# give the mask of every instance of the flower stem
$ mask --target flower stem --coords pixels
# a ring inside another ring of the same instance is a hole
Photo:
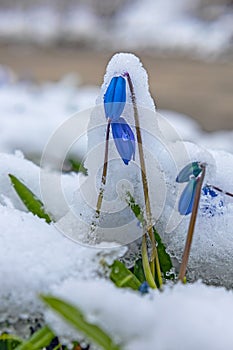
[[[142,143],[142,139],[139,120],[139,117],[134,89],[129,73],[125,73],[128,83],[131,95],[132,102],[134,111],[134,115],[136,131],[138,147],[139,151],[139,156],[141,168],[141,174],[143,186],[145,204],[146,208],[148,231],[152,246],[152,258],[150,264],[151,273],[152,273],[154,277],[154,259],[155,263],[157,274],[159,285],[160,288],[163,283],[158,254],[156,246],[156,241],[153,232],[153,226],[151,222],[152,219],[150,202],[149,195],[148,184],[146,174],[146,170],[145,161]]]
[[[205,175],[205,171],[206,169],[204,164],[199,165],[202,167],[202,172],[200,177],[198,180],[195,197],[191,216],[188,230],[186,242],[182,260],[180,268],[180,270],[178,278],[183,282],[184,282],[185,275],[189,258],[192,241],[195,226],[197,215],[198,209],[201,193],[202,186],[204,179]]]
[[[106,183],[107,174],[108,162],[108,155],[109,143],[110,125],[111,122],[109,118],[106,131],[105,148],[104,163],[101,180],[101,185],[97,201],[96,209],[95,218],[98,219],[100,215],[101,208],[103,197],[104,191],[104,187]]]
[[[152,273],[148,257],[146,239],[146,234],[144,234],[142,238],[142,260],[143,268],[146,279],[146,280],[151,288],[156,289],[157,287],[155,283],[154,277]]]
[[[224,191],[220,188],[216,186],[208,184],[207,185],[207,186],[212,188],[219,192],[220,192],[231,197],[233,197],[233,194],[229,192]]]

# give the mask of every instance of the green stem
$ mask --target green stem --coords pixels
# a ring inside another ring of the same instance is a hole
[[[150,263],[151,272],[154,276],[154,260],[155,263],[157,274],[159,285],[160,288],[163,283],[158,254],[156,246],[156,242],[153,231],[152,219],[150,202],[149,195],[148,183],[147,181],[145,161],[143,147],[142,143],[142,139],[139,120],[139,115],[137,107],[136,98],[133,85],[129,73],[124,73],[127,78],[131,95],[132,102],[134,111],[134,115],[136,131],[138,147],[139,151],[139,156],[141,168],[141,174],[143,186],[145,204],[146,208],[148,231],[152,246],[152,259]]]
[[[155,289],[157,288],[155,282],[154,277],[152,274],[152,273],[148,257],[147,250],[146,238],[146,234],[144,234],[142,238],[142,260],[143,268],[146,279],[146,280],[151,288]]]
[[[182,260],[180,268],[180,270],[178,278],[183,282],[184,282],[185,275],[189,258],[192,241],[195,226],[198,210],[202,187],[205,175],[205,171],[206,169],[204,164],[201,164],[202,169],[202,173],[199,179],[198,180],[194,202],[191,216],[188,230],[186,242]]]

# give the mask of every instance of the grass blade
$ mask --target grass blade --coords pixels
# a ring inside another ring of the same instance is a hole
[[[45,326],[32,335],[30,339],[24,342],[15,349],[18,350],[39,350],[44,348],[49,345],[54,338],[55,336],[48,326]]]
[[[80,332],[84,334],[88,339],[92,341],[97,345],[98,345],[105,350],[120,350],[121,348],[115,344],[108,334],[99,327],[93,324],[87,322],[81,311],[76,307],[71,304],[60,299],[52,296],[48,296],[42,295],[41,298],[45,303],[71,325]]]
[[[154,227],[153,228],[153,229],[155,237],[157,244],[157,249],[160,263],[162,274],[163,272],[164,278],[168,279],[172,279],[175,277],[173,273],[170,274],[171,270],[173,267],[173,265],[170,256],[166,251],[166,248],[162,241],[161,237],[160,236]]]
[[[10,179],[13,186],[18,195],[28,210],[39,217],[45,219],[48,224],[52,221],[48,214],[44,211],[44,207],[42,202],[27,188],[24,184],[13,175],[9,174]]]
[[[117,287],[123,288],[127,287],[136,290],[138,290],[141,284],[141,283],[135,275],[129,270],[126,267],[123,263],[117,260],[112,264],[111,268],[110,279],[114,282]]]
[[[153,226],[153,231],[157,245],[157,249],[161,270],[164,276],[164,278],[170,279],[174,278],[173,274],[168,274],[171,270],[173,267],[171,259],[169,255],[166,251],[166,248],[162,241],[161,237],[160,236],[156,230]],[[143,216],[143,213],[140,207],[135,201],[133,197],[129,192],[128,195],[128,203],[131,209],[138,220],[143,224],[144,224],[145,220]],[[140,281],[143,277],[141,269],[140,267],[140,270],[138,265],[137,267],[136,265],[134,273],[139,273],[140,271]],[[137,268],[139,269],[139,272],[137,272]]]
[[[145,282],[146,280],[144,272],[142,263],[142,259],[138,259],[135,263],[133,272],[134,274],[138,279],[141,283]]]
[[[87,170],[83,165],[82,163],[77,160],[74,159],[70,159],[68,160],[71,166],[71,167],[70,171],[75,172],[81,172],[86,176],[88,175],[88,171]]]
[[[9,334],[5,334],[5,333],[0,336],[0,350],[13,350],[17,348],[17,346],[23,342],[24,341],[16,336]]]

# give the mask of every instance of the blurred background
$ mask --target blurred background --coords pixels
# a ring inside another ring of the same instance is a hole
[[[132,52],[139,56],[148,72],[151,92],[157,103],[159,108],[185,114],[197,120],[204,131],[229,130],[233,129],[232,103],[233,99],[233,1],[226,0],[81,0],[0,0],[0,63],[2,67],[0,73],[0,90],[7,83],[18,80],[42,84],[47,81],[53,82],[60,81],[63,76],[72,73],[76,74],[76,82],[71,82],[80,86],[99,86],[102,82],[106,66],[111,56],[118,51]],[[9,100],[14,104],[15,93]],[[0,102],[5,103],[6,96]],[[0,106],[1,118],[3,113]]]

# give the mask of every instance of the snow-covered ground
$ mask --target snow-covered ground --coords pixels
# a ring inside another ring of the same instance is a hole
[[[27,6],[19,3],[14,6],[3,6],[0,10],[0,38],[6,41],[32,42],[44,45],[49,45],[58,41],[69,42],[77,42],[86,45],[96,45],[97,47],[112,48],[116,50],[126,49],[141,49],[148,48],[157,50],[180,50],[184,52],[192,52],[202,58],[213,58],[232,49],[232,39],[233,31],[232,27],[233,15],[232,4],[226,2],[228,1],[208,3],[198,0],[193,1],[181,0],[168,0],[118,1],[109,5],[109,1],[84,1],[64,3],[61,7],[59,4],[46,1],[31,4]]]
[[[86,177],[73,173],[58,173],[49,169],[42,169],[32,161],[40,159],[46,146],[56,131],[66,124],[71,115],[82,118],[84,111],[91,111],[89,125],[92,129],[103,114],[95,105],[96,97],[99,104],[112,75],[127,69],[131,76],[142,111],[147,111],[141,120],[148,159],[157,161],[155,168],[148,167],[149,186],[154,203],[161,203],[161,210],[155,213],[157,228],[173,257],[180,261],[183,249],[189,217],[182,218],[177,211],[177,202],[182,186],[175,183],[176,174],[188,159],[208,162],[206,181],[233,193],[232,179],[233,163],[232,131],[206,134],[189,118],[170,111],[160,111],[161,116],[153,111],[153,102],[148,91],[147,76],[136,57],[129,55],[115,56],[109,65],[102,88],[92,87],[82,87],[74,77],[67,77],[56,83],[45,83],[41,85],[15,80],[10,72],[3,69],[0,78],[1,85],[0,92],[0,260],[0,329],[16,331],[20,320],[37,317],[42,314],[59,335],[67,339],[77,339],[77,335],[43,307],[37,296],[42,292],[61,296],[79,306],[90,320],[100,325],[127,349],[143,348],[151,349],[231,349],[233,341],[231,326],[233,319],[233,293],[223,288],[208,286],[200,282],[186,285],[166,286],[161,294],[152,290],[147,296],[128,290],[119,290],[107,279],[100,263],[103,259],[109,263],[124,254],[126,248],[111,242],[102,242],[95,248],[73,242],[59,232],[60,225],[49,224],[27,212],[10,183],[8,173],[13,174],[22,181],[42,200],[41,179],[47,179],[49,184],[46,189],[50,198],[49,208],[52,215],[60,221],[68,215],[59,199],[56,187],[58,176],[68,203],[76,210],[80,210],[78,187]],[[189,277],[194,280],[201,279],[210,284],[233,288],[233,224],[233,200],[221,194],[213,198],[207,195],[202,196],[189,265]],[[133,186],[139,183],[132,174],[135,169],[133,163],[126,167],[120,159],[116,159],[117,163],[110,164],[110,191],[115,188],[114,180],[119,181],[119,172]],[[90,175],[99,159],[94,159],[94,164],[90,163],[91,155],[90,150],[98,139],[92,139],[88,133],[74,153],[79,157],[85,156],[85,165],[89,165]],[[116,216],[114,220],[119,223],[121,210],[116,212],[118,201],[109,201]],[[129,123],[131,108],[128,104],[126,118]],[[164,188],[164,197],[158,196],[159,190]],[[140,203],[141,191],[135,193]],[[19,331],[28,334],[28,328]],[[111,195],[106,186],[106,196]],[[110,149],[110,153],[114,151],[114,143]],[[159,134],[153,135],[155,129]],[[127,97],[129,103],[129,91]]]

